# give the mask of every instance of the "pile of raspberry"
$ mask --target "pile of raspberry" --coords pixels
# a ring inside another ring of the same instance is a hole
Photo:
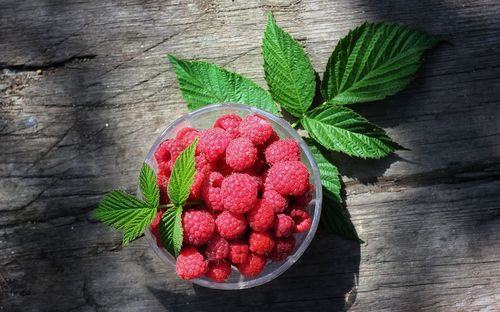
[[[260,115],[250,115],[243,118],[235,114],[227,114],[217,119],[212,128],[201,130],[186,127],[179,131],[175,138],[162,142],[154,154],[158,166],[157,181],[161,191],[161,204],[168,203],[167,188],[169,177],[176,158],[195,138],[199,138],[196,153],[196,173],[188,202],[198,201],[204,203],[193,207],[185,207],[182,215],[183,245],[176,262],[176,272],[181,279],[191,279],[205,276],[216,282],[223,282],[229,277],[232,265],[245,277],[254,277],[259,275],[268,261],[283,261],[293,252],[295,245],[294,234],[308,231],[313,221],[307,210],[313,188],[309,181],[309,173],[306,167],[300,160],[300,151],[297,142],[292,139],[281,139],[273,129],[271,123]],[[158,223],[163,212],[160,211],[151,226],[153,234],[158,238]]]

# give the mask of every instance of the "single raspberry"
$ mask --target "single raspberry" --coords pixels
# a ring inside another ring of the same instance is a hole
[[[269,169],[268,176],[266,180],[266,189],[270,188],[275,190],[282,195],[293,195],[297,196],[303,194],[309,185],[309,173],[305,165],[299,161],[286,161],[284,162],[280,162],[276,164]]]
[[[252,141],[253,144],[258,145],[264,144],[271,136],[273,131],[271,123],[270,123],[262,117],[257,115],[249,115],[242,120],[239,127],[240,136],[248,138]]]
[[[295,245],[295,239],[293,236],[286,238],[280,238],[276,239],[276,243],[274,248],[269,255],[270,258],[274,261],[280,261],[284,260],[293,252]]]
[[[235,138],[239,136],[239,131],[238,129],[242,119],[241,117],[235,114],[227,114],[221,116],[215,121],[214,126],[214,127],[223,129],[229,133],[232,137],[233,138]]]
[[[227,240],[234,240],[238,238],[243,235],[246,229],[247,223],[244,216],[240,214],[235,214],[228,211],[224,211],[219,214],[215,221],[217,230],[221,236]]]
[[[223,129],[219,128],[209,128],[201,132],[199,140],[197,147],[197,151],[205,154],[208,161],[213,162],[223,157],[227,146],[231,140],[231,135]]]
[[[264,232],[252,232],[249,237],[249,249],[253,252],[254,252],[258,254],[264,255],[270,252],[273,248],[275,244],[273,237],[268,233]]]
[[[176,140],[170,139],[162,142],[159,146],[155,152],[155,157],[157,164],[167,163],[170,168],[172,167],[176,159],[183,150],[184,148],[182,144]]]
[[[284,214],[278,214],[274,225],[274,235],[279,238],[288,237],[292,235],[294,231],[295,225],[294,221],[291,217]]]
[[[236,171],[242,171],[249,168],[253,166],[257,158],[257,149],[248,138],[237,138],[232,140],[229,144],[226,149],[226,162],[230,167]]]
[[[162,204],[166,204],[170,201],[169,200],[167,192],[168,185],[170,172],[168,172],[168,175],[165,174],[163,169],[159,168],[157,176],[157,184],[160,191],[160,203]]]
[[[229,254],[229,258],[233,264],[240,264],[246,262],[248,258],[249,249],[247,244],[245,242],[241,241],[234,241],[236,242],[231,242],[229,246],[230,248]]]
[[[286,161],[300,161],[300,153],[299,146],[295,140],[291,139],[284,139],[286,140],[281,140],[273,142],[266,148],[265,153],[265,157],[268,164],[273,165],[279,162]]]
[[[202,255],[195,247],[191,246],[185,246],[181,251],[179,255],[176,260],[176,271],[178,276],[183,279],[192,279],[197,278],[203,276],[207,272],[208,268],[208,261],[204,259]]]
[[[163,215],[164,211],[163,209],[159,211],[158,211],[150,226],[151,232],[156,239],[158,246],[162,246],[162,245],[159,233],[159,223]]]
[[[312,223],[312,219],[308,212],[300,207],[296,206],[291,206],[290,209],[289,215],[292,217],[295,223],[294,230],[294,232],[299,233],[307,231],[311,227]]]
[[[247,277],[253,277],[259,275],[262,271],[263,270],[266,263],[266,259],[264,256],[257,254],[253,253],[249,253],[247,261],[243,263],[237,265],[239,272],[243,275]]]
[[[223,204],[222,196],[220,187],[222,182],[224,178],[220,173],[214,171],[210,173],[210,175],[205,180],[204,185],[202,189],[202,193],[203,199],[208,208],[212,210],[220,211],[224,209]]]
[[[246,170],[240,173],[246,174],[250,176],[254,179],[257,184],[257,187],[258,191],[264,190],[263,189],[263,181],[261,175],[258,174],[254,168],[254,167],[251,168]]]
[[[307,207],[311,201],[312,199],[312,195],[314,190],[314,186],[313,184],[309,184],[306,190],[302,195],[298,196],[292,197],[292,200],[295,205]]]
[[[208,270],[206,274],[207,277],[216,282],[222,283],[223,282],[228,278],[231,272],[231,266],[229,262],[223,261],[219,261],[215,262],[210,262],[208,268]]]
[[[192,200],[198,200],[202,198],[202,188],[206,179],[207,175],[211,172],[212,168],[211,164],[208,161],[203,153],[199,153],[201,154],[195,156],[195,165],[196,171],[193,183],[191,187],[189,199]]]
[[[288,205],[288,201],[286,197],[280,194],[274,190],[272,189],[268,189],[270,190],[265,190],[262,195],[262,199],[266,204],[266,205],[271,207],[274,209],[275,213],[283,213]]]
[[[214,234],[214,235],[208,244],[207,248],[205,252],[206,258],[211,261],[216,260],[221,260],[225,258],[226,258],[229,253],[229,243],[223,238],[219,235],[218,234]]]
[[[234,173],[224,179],[221,186],[224,208],[234,213],[245,213],[254,207],[257,200],[258,186],[254,178],[247,174]]]
[[[202,172],[206,174],[210,173],[213,170],[212,165],[208,160],[205,154],[201,153],[195,156],[195,169],[200,172]]]
[[[199,131],[193,128],[188,127],[184,127],[186,128],[183,128],[178,132],[176,136],[176,140],[185,148],[189,146],[195,139],[195,138],[199,137],[200,133]]]
[[[269,229],[273,226],[275,217],[275,212],[272,206],[267,205],[265,201],[258,199],[257,203],[253,209],[248,212],[247,216],[247,220],[249,225],[254,231],[261,232],[265,231]]]
[[[208,242],[211,238],[215,230],[215,223],[213,217],[207,211],[192,209],[183,212],[182,217],[183,239],[184,243],[197,246],[202,245]]]

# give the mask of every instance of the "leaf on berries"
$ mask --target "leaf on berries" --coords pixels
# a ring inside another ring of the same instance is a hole
[[[264,64],[265,78],[268,84],[272,98],[291,114],[298,117],[302,116],[307,110],[312,103],[315,93],[316,86],[315,77],[315,73],[308,56],[298,42],[294,40],[291,36],[279,27],[277,25],[271,12],[269,12],[267,23],[262,44],[262,52],[264,60]]]
[[[159,228],[160,238],[164,247],[176,258],[179,254],[180,250],[182,246],[183,239],[182,220],[182,206],[175,206],[170,208],[163,214],[159,224]]]
[[[195,149],[199,139],[195,139],[177,158],[173,166],[167,189],[170,200],[175,206],[183,206],[189,196],[191,187],[194,181],[194,177],[196,172],[195,167]]]
[[[404,26],[394,24],[378,23],[374,24],[366,22],[352,31],[345,37],[339,41],[335,49],[329,58],[322,82],[321,91],[324,98],[329,104],[349,104],[380,100],[401,90],[412,80],[420,64],[420,60],[424,51],[433,47],[441,40],[436,36]]]
[[[279,116],[280,113],[270,94],[251,80],[240,75],[226,70],[216,65],[201,61],[191,61],[178,59],[169,53],[168,58],[176,74],[183,97],[187,103],[188,109],[193,110],[210,104],[227,102],[251,105]]]
[[[140,190],[145,200],[151,207],[155,208],[159,205],[160,193],[157,183],[156,179],[156,175],[154,171],[147,163],[143,163],[140,173]]]
[[[317,145],[313,140],[306,140],[309,148],[315,159],[320,172],[321,182],[324,188],[329,191],[338,203],[342,203],[342,199],[340,193],[341,187],[340,176],[337,167],[330,162],[323,154],[323,153]]]

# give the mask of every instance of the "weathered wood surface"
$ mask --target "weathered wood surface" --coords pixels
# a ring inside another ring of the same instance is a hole
[[[0,0],[0,12],[0,184],[0,311],[344,311],[500,311],[500,4],[497,0],[395,1],[345,0],[279,1],[110,1]],[[356,161],[339,158],[346,185],[348,207],[355,225],[367,244],[361,246],[334,236],[318,236],[299,262],[278,279],[262,287],[238,292],[222,292],[201,288],[175,278],[173,270],[162,265],[143,238],[122,249],[120,245],[120,234],[88,218],[103,194],[116,187],[134,191],[140,163],[153,140],[166,125],[186,111],[165,55],[168,51],[185,58],[202,58],[241,72],[264,85],[259,47],[267,10],[274,10],[278,23],[299,39],[309,52],[316,68],[320,73],[338,39],[364,20],[401,22],[440,35],[449,41],[428,54],[416,80],[403,92],[384,101],[358,106],[359,111],[385,128],[400,143],[412,149],[379,161]]]

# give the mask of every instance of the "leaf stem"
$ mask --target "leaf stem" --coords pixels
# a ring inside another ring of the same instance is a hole
[[[295,129],[299,124],[300,126],[300,124],[302,120],[302,118],[299,119],[295,121],[295,122],[291,124],[291,127]]]
[[[186,202],[184,205],[184,207],[185,207],[195,206],[203,204],[203,201],[194,201],[190,202]],[[170,208],[174,207],[174,204],[163,204],[158,206],[158,209]]]

